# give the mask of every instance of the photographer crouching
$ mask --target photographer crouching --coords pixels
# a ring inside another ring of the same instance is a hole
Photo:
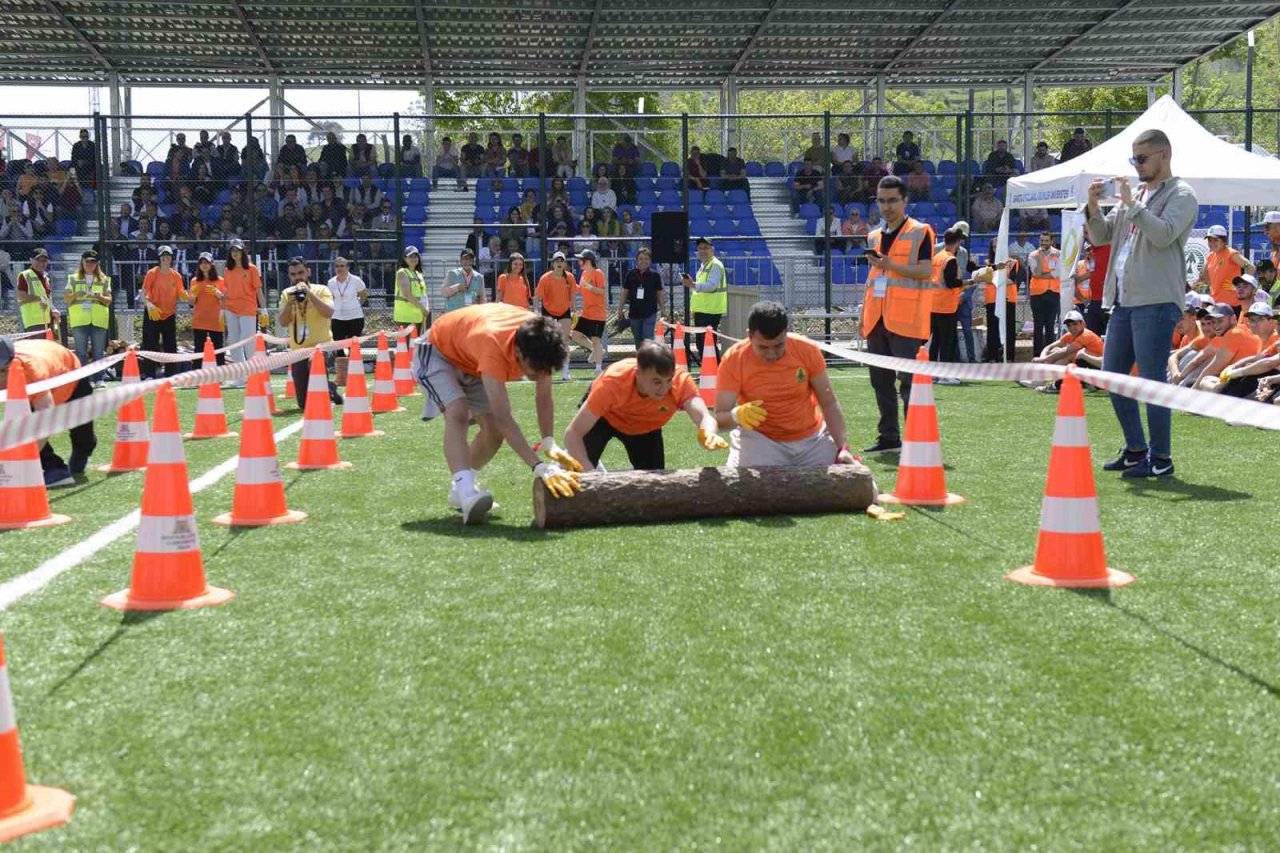
[[[310,283],[308,267],[301,257],[290,258],[288,272],[291,286],[281,292],[278,321],[288,332],[290,350],[303,349],[332,341],[331,320],[334,310],[332,293],[326,286]],[[292,364],[291,368],[298,407],[304,410],[310,375],[311,361],[307,359]],[[344,401],[335,384],[328,378],[326,361],[326,376],[330,398],[335,405],[342,405]]]

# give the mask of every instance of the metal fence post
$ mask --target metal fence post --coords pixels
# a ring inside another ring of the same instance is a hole
[[[1105,114],[1105,137],[1104,141],[1111,138],[1112,132],[1113,112],[1112,108],[1108,107]]]
[[[972,221],[969,206],[970,202],[972,175],[971,163],[972,159],[973,127],[973,113],[970,109],[964,113],[963,152],[963,162],[960,198],[960,207],[965,221]]]
[[[540,251],[539,270],[549,269],[547,225],[549,221],[548,196],[548,186],[546,169],[542,168],[545,161],[544,153],[546,144],[546,116],[545,112],[540,111],[538,115],[538,160],[536,164],[531,163],[529,167],[538,169],[539,181],[539,206],[541,214],[538,226],[541,247]]]
[[[257,238],[259,212],[254,189],[257,174],[251,169],[247,179],[246,198],[249,204],[248,231],[250,254],[257,254],[256,242]],[[245,113],[245,145],[249,146],[253,144],[252,113]]]
[[[681,154],[679,175],[681,175],[683,208],[686,214],[686,223],[688,222],[689,202],[689,183],[686,171],[689,160],[689,125],[687,113],[681,113]],[[690,305],[690,294],[687,288],[681,287],[684,303],[684,314],[686,323],[692,323],[692,316],[689,309]],[[682,272],[687,268],[687,258],[680,263]],[[686,225],[686,236],[688,230]],[[695,335],[695,346],[697,340]]]
[[[395,144],[395,194],[396,202],[393,206],[396,216],[396,246],[401,247],[406,245],[404,229],[403,207],[404,203],[403,182],[403,151],[401,143],[401,128],[399,112],[394,112],[393,117],[393,129]],[[422,249],[425,253],[425,244]]]
[[[1251,30],[1248,35],[1248,51],[1246,73],[1245,110],[1245,150],[1252,153],[1253,147],[1253,77],[1255,53],[1255,43],[1254,34]],[[1243,242],[1244,255],[1250,258],[1251,242],[1251,207],[1245,206]]]
[[[93,115],[93,132],[97,154],[94,165],[95,210],[98,226],[98,239],[96,247],[100,255],[99,263],[100,269],[110,275],[115,273],[112,261],[112,247],[109,234],[110,174],[109,168],[110,156],[106,118],[96,111]],[[119,337],[116,316],[115,288],[113,283],[113,297],[109,309],[109,336],[114,339]]]
[[[826,340],[830,340],[832,332],[832,248],[830,231],[832,222],[831,211],[831,183],[832,179],[831,164],[831,113],[827,109],[823,114],[823,133],[825,156],[823,183],[824,227],[823,275],[824,279],[824,310],[826,314],[824,325]]]

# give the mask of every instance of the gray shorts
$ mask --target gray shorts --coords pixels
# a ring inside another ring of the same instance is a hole
[[[774,466],[797,467],[825,467],[834,464],[838,449],[824,423],[817,433],[807,438],[790,442],[779,442],[764,436],[758,432],[734,428],[729,435],[730,449],[726,465],[730,467],[767,467]]]
[[[416,348],[412,366],[413,375],[426,394],[422,419],[430,420],[442,414],[447,407],[455,401],[465,397],[471,417],[491,413],[491,406],[481,378],[464,373],[448,360],[429,343],[421,343]]]

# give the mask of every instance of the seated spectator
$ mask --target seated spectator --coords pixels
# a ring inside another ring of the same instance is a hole
[[[1103,350],[1103,341],[1099,336],[1085,327],[1084,317],[1079,311],[1071,310],[1064,317],[1065,334],[1045,347],[1039,355],[1033,357],[1032,362],[1039,364],[1065,365],[1072,364],[1088,368],[1100,368]],[[1038,385],[1038,390],[1054,393],[1058,391],[1061,382],[1050,382]]]
[[[1277,333],[1277,325],[1276,314],[1267,301],[1254,301],[1245,310],[1245,318],[1250,332],[1259,340],[1261,348],[1265,350],[1272,348],[1280,337]]]
[[[623,236],[621,224],[613,209],[606,207],[601,210],[600,218],[596,226],[596,233],[603,238],[619,238]],[[615,256],[620,252],[621,243],[601,240],[601,253],[610,256]]]
[[[88,129],[82,129],[79,133],[79,140],[72,146],[71,157],[72,167],[77,172],[79,180],[85,185],[91,188],[97,188],[97,175],[98,157],[96,143],[92,141]],[[0,173],[4,169],[0,167]]]
[[[548,232],[562,231],[564,236],[568,236],[576,231],[575,223],[566,204],[557,201],[551,208],[551,212],[548,221]]]
[[[251,135],[241,153],[241,171],[244,176],[255,179],[260,180],[268,174],[268,167],[264,153],[256,137]]]
[[[486,245],[491,235],[485,226],[484,217],[477,216],[473,218],[473,224],[465,243],[465,247],[472,253],[473,257],[477,256],[481,247]]]
[[[316,233],[320,225],[326,221],[327,217],[324,207],[320,202],[316,201],[311,204],[303,214],[304,225],[312,236]]]
[[[1057,164],[1058,161],[1049,153],[1047,142],[1042,141],[1037,144],[1034,154],[1028,165],[1028,170],[1032,172],[1051,167]]]
[[[1043,208],[1026,208],[1018,210],[1018,226],[1020,230],[1030,232],[1038,232],[1050,230],[1051,222],[1047,209]]]
[[[286,252],[287,257],[299,257],[309,262],[315,260],[316,256],[315,244],[311,242],[306,228],[300,227],[295,230],[293,238],[287,245]]]
[[[727,191],[737,189],[749,192],[750,188],[746,170],[746,163],[738,154],[737,147],[730,147],[723,162],[721,172],[721,188]]]
[[[481,247],[477,260],[477,269],[484,276],[486,286],[490,292],[490,297],[489,301],[493,301],[492,296],[496,288],[498,271],[505,265],[505,257],[502,250],[502,240],[495,234]]]
[[[910,162],[921,159],[921,149],[915,141],[913,131],[904,131],[900,142],[896,148],[896,159],[893,167],[896,174],[900,168],[905,172]]]
[[[700,149],[696,146],[692,146],[689,151],[689,156],[685,165],[687,183],[690,190],[706,191],[709,187],[709,175],[703,163]]]
[[[231,132],[223,131],[220,135],[220,143],[215,147],[208,149],[211,153],[211,158],[214,163],[213,172],[216,176],[223,179],[240,173],[240,159],[238,147],[233,143]]]
[[[198,203],[202,205],[212,205],[221,189],[220,185],[209,172],[205,164],[201,161],[197,166],[190,184],[193,198]]]
[[[596,239],[589,222],[584,218],[579,225],[579,230],[572,243],[573,252],[578,255],[586,251],[599,252],[599,241]]]
[[[360,183],[357,187],[347,189],[345,196],[348,205],[359,203],[367,210],[375,210],[379,208],[384,197],[384,193],[374,184],[371,173],[367,172],[361,176]]]
[[[571,209],[568,193],[563,179],[558,178],[554,178],[551,183],[548,194],[547,206],[552,209],[557,204],[563,204],[566,209]]]
[[[811,163],[821,172],[826,166],[828,159],[828,152],[826,148],[823,144],[823,134],[815,132],[811,134],[810,145],[804,152],[802,159]]]
[[[255,212],[253,204],[247,199],[242,185],[235,185],[231,191],[230,215],[237,228],[243,232],[247,231],[249,223]]]
[[[154,238],[154,221],[146,215],[138,217],[136,229],[129,237],[136,241],[152,241]]]
[[[632,175],[636,174],[641,164],[641,157],[639,149],[630,134],[625,133],[620,135],[611,152],[613,171],[616,176],[618,166],[625,166]]]
[[[541,207],[537,201],[537,194],[535,190],[530,189],[525,191],[520,205],[516,208],[511,208],[518,211],[521,222],[537,222],[541,217]]]
[[[479,142],[479,134],[475,132],[469,132],[466,142],[461,148],[461,160],[464,176],[468,178],[477,178],[481,176],[484,162],[484,148]]]
[[[858,207],[852,205],[846,210],[846,215],[841,225],[842,249],[847,252],[850,248],[859,247],[865,247],[869,230],[867,222],[864,220]]]
[[[850,144],[850,136],[846,133],[841,133],[837,135],[837,143],[832,150],[832,166],[834,171],[847,162],[856,163],[858,159],[857,152]]]
[[[218,227],[213,235],[216,242],[221,242],[228,243],[232,240],[239,239],[242,235],[234,226],[229,217],[225,217],[220,220]]]
[[[421,176],[421,151],[414,146],[412,134],[404,134],[401,141],[401,146],[399,155],[401,167],[401,175],[407,177]]]
[[[1093,144],[1086,135],[1083,127],[1076,127],[1073,135],[1061,149],[1060,162],[1066,162],[1092,149]]]
[[[1233,278],[1234,295],[1236,304],[1232,306],[1237,312],[1242,325],[1246,325],[1244,319],[1244,312],[1248,307],[1256,302],[1269,302],[1268,295],[1259,290],[1257,279],[1252,275],[1246,272]],[[1250,270],[1254,266],[1241,256]],[[1233,304],[1230,299],[1221,299],[1229,304]],[[1214,296],[1215,300],[1221,297]]]
[[[842,204],[848,204],[862,199],[862,180],[853,161],[845,161],[840,164],[839,169],[835,176],[835,200]]]
[[[61,214],[77,219],[77,229],[83,225],[85,214],[83,207],[84,197],[76,170],[72,169],[66,172],[54,198],[55,204]]]
[[[862,199],[868,201],[874,201],[879,181],[889,173],[880,157],[874,157],[871,162],[862,169]]]
[[[571,146],[566,136],[561,135],[556,137],[552,150],[552,156],[555,168],[555,174],[562,178],[570,178],[574,176],[576,163]]]
[[[637,200],[637,189],[635,180],[631,177],[631,170],[626,165],[620,165],[617,169],[616,176],[610,183],[617,197],[618,204],[635,204]]]
[[[598,234],[599,215],[599,211],[592,207],[588,206],[583,212],[582,221],[588,224],[593,234]]]
[[[1261,348],[1259,341],[1243,327],[1238,325],[1234,307],[1219,301],[1209,309],[1207,323],[1213,334],[1198,355],[1169,377],[1171,383],[1215,392],[1221,383],[1220,374],[1225,368],[1247,357],[1257,355]]]
[[[522,136],[518,133],[512,135],[510,146],[507,150],[508,166],[508,176],[515,177],[526,177],[529,173],[528,151],[524,148]]]
[[[1020,174],[1016,159],[1012,153],[1008,151],[1008,145],[1006,140],[998,140],[995,149],[988,156],[984,164],[984,174],[988,183],[994,186],[1005,186],[1009,177]]]
[[[643,223],[633,218],[632,210],[623,210],[620,225],[622,237],[634,238],[621,245],[620,253],[624,252],[629,256],[643,245],[641,239],[644,235]]]
[[[792,215],[796,214],[800,206],[807,203],[819,203],[822,192],[823,177],[812,161],[806,158],[801,169],[796,173],[793,179],[792,204]]]
[[[270,191],[269,187],[264,183],[257,183],[254,187],[254,206],[260,222],[273,223],[277,215],[278,206]]]
[[[396,219],[390,199],[384,197],[381,202],[377,211],[366,217],[366,227],[379,232],[394,232],[396,228]]]
[[[136,229],[137,225],[137,221],[133,214],[133,206],[128,203],[121,204],[118,216],[114,218],[116,222],[118,230],[112,232],[113,237],[118,237],[127,239]],[[187,190],[188,196],[190,191]]]
[[[150,175],[145,174],[141,176],[139,186],[131,193],[133,209],[140,212],[149,203],[158,203],[158,191],[154,185]]]
[[[194,159],[194,152],[186,143],[185,133],[177,133],[174,141],[171,145],[166,156],[166,163],[171,166],[176,165],[179,171],[190,166]],[[207,131],[205,137],[207,141]]]
[[[487,177],[498,178],[504,177],[506,173],[507,152],[502,142],[500,134],[491,131],[488,136],[487,143],[483,156],[483,165],[482,174]]]
[[[609,179],[601,177],[596,183],[595,189],[590,198],[590,206],[598,210],[610,209],[616,212],[618,201],[616,193],[611,189]]]
[[[432,183],[433,189],[438,188],[439,179],[443,177],[455,178],[457,185],[457,190],[466,190],[466,184],[457,151],[453,147],[452,139],[446,135],[442,139],[440,149],[436,157],[435,164],[432,171]]]
[[[54,233],[57,218],[54,204],[52,200],[46,198],[43,188],[37,186],[23,203],[22,211],[25,218],[31,222],[34,234],[37,241],[43,240]]]
[[[523,207],[513,207],[509,208],[507,216],[499,230],[499,236],[504,245],[512,241],[516,242],[519,246],[523,246],[528,229],[528,223],[536,220],[525,215]]]
[[[307,166],[307,155],[305,149],[297,143],[295,134],[289,134],[285,137],[285,141],[277,155],[276,161],[277,167],[281,166],[294,169],[295,179]]]
[[[931,188],[931,177],[920,160],[911,161],[906,178],[908,196],[911,200],[922,201],[927,201],[929,197]]]
[[[832,238],[831,243],[833,249],[842,247],[841,241],[837,239],[840,235],[842,223],[840,218],[832,206],[828,206],[826,217],[820,217],[816,222],[814,229],[814,249],[816,255],[824,255],[827,241],[824,236]]]
[[[372,175],[377,164],[376,148],[368,140],[366,134],[361,133],[356,135],[356,140],[351,147],[350,164],[350,174],[354,176]]]
[[[971,215],[974,229],[978,232],[994,232],[998,229],[1003,210],[1003,204],[995,195],[993,186],[985,183],[981,188],[979,194],[971,203]]]
[[[1263,402],[1270,402],[1274,392],[1273,387],[1280,376],[1280,355],[1277,340],[1275,312],[1267,302],[1254,302],[1247,310],[1246,319],[1254,336],[1260,340],[1261,349],[1257,355],[1244,358],[1224,369],[1219,378],[1221,383],[1216,390],[1228,396],[1258,399]]]
[[[10,244],[5,247],[6,251],[13,257],[21,257],[30,253],[35,234],[32,222],[22,214],[21,207],[17,201],[13,201],[9,205],[6,218],[3,225],[0,229],[0,242]]]
[[[333,185],[327,182],[320,187],[320,197],[319,201],[326,219],[344,215],[346,205],[342,198],[335,193]]]
[[[318,160],[320,171],[320,176],[328,178],[344,178],[348,172],[348,162],[347,151],[334,132],[328,132],[326,136],[326,143],[321,149]]]
[[[197,159],[207,154],[212,157],[214,145],[211,140],[209,130],[200,130],[198,136],[198,140],[193,147],[193,155]]]
[[[1280,297],[1280,283],[1277,283],[1277,270],[1275,264],[1269,259],[1262,259],[1256,262],[1255,276],[1258,282],[1259,292],[1267,294],[1273,308],[1277,308],[1277,297]]]
[[[541,177],[544,173],[549,165],[549,152],[544,149],[540,149],[536,142],[531,144],[526,158],[528,165],[528,172],[530,176],[537,177]]]

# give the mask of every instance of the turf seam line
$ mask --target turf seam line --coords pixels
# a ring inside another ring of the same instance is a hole
[[[140,522],[140,508],[102,528],[87,538],[51,558],[29,572],[0,585],[0,612],[22,599],[40,590],[59,576],[90,559],[106,547],[134,530]],[[236,470],[239,458],[237,453],[191,482],[190,490],[193,495],[216,484],[227,475]],[[278,442],[302,430],[304,420],[300,419],[276,432],[273,439]]]

